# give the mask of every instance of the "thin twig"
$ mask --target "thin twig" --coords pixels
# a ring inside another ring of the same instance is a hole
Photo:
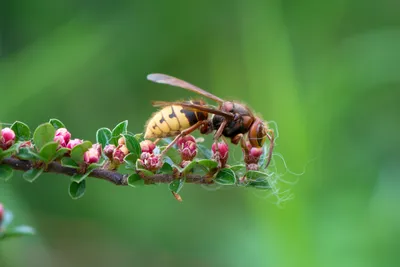
[[[128,175],[119,173],[120,172],[101,169],[100,168],[92,171],[89,175],[89,177],[101,179],[108,181],[116,185],[121,185],[125,186],[128,185],[128,180],[127,182]],[[34,168],[34,163],[30,161],[13,158],[4,158],[0,163],[0,165],[7,165],[16,170],[27,171]],[[68,167],[63,166],[57,162],[50,162],[43,172],[62,174],[68,176],[72,176],[78,173],[76,169]],[[142,178],[146,184],[159,183],[169,183],[177,178],[172,174],[155,174],[151,176],[142,176]],[[192,174],[185,175],[187,183],[206,184],[210,184],[209,179],[205,176],[198,175]]]

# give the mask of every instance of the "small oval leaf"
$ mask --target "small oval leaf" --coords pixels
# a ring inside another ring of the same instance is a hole
[[[131,174],[128,178],[128,185],[132,187],[140,186],[144,185],[144,180],[136,173]]]
[[[72,181],[69,187],[69,195],[70,195],[72,199],[77,199],[81,198],[84,194],[86,189],[86,180],[83,180],[83,181],[79,183]]]
[[[6,181],[11,178],[13,174],[13,170],[10,166],[6,165],[0,165],[0,179],[4,180],[5,181]]]
[[[42,169],[31,169],[23,173],[23,178],[27,181],[32,183],[33,182],[42,174],[44,170]]]
[[[141,149],[140,144],[137,139],[133,136],[128,134],[123,134],[124,140],[125,138],[125,143],[128,149],[131,154],[136,155],[137,158],[139,158],[141,154]]]
[[[236,182],[236,177],[234,172],[230,169],[225,168],[223,169],[222,169],[217,173],[215,178],[215,182],[222,185],[234,185]]]
[[[126,134],[127,132],[128,121],[127,120],[120,122],[112,131],[112,139],[111,143],[114,143],[112,144],[117,145],[118,143],[118,139],[120,138],[121,134]]]
[[[50,119],[49,122],[56,130],[60,128],[66,128],[65,126],[60,120],[56,119],[52,118],[54,119]]]
[[[29,128],[26,124],[19,121],[15,121],[11,127],[11,128],[14,132],[16,136],[16,140],[14,141],[26,141],[30,140],[31,132]]]
[[[183,179],[176,179],[169,184],[169,189],[174,193],[178,194],[179,192],[182,188],[185,182],[185,178],[181,178]]]
[[[45,163],[48,163],[52,161],[56,154],[59,143],[57,142],[50,142],[46,144],[45,144],[40,151],[39,154],[44,160]]]
[[[96,142],[102,145],[103,148],[110,143],[111,137],[112,137],[112,133],[110,129],[106,128],[103,127],[103,128],[98,129],[96,133]]]
[[[217,168],[218,164],[216,161],[208,159],[201,159],[203,160],[199,160],[198,163],[199,164],[209,169],[210,170]]]
[[[92,143],[89,141],[84,141],[84,142],[72,148],[71,153],[71,157],[76,163],[80,163],[84,161],[83,155],[91,146],[92,148]]]
[[[53,141],[54,140],[55,132],[55,128],[49,123],[46,123],[39,125],[36,129],[33,135],[33,140],[35,145],[38,149],[39,150],[46,144]]]

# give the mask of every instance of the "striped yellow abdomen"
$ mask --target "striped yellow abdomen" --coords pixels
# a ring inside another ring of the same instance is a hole
[[[168,106],[155,113],[152,117],[148,122],[146,127],[145,134],[144,138],[162,138],[174,136],[178,135],[181,131],[186,129],[198,121],[195,112],[186,110],[184,110],[182,106],[174,105],[172,106]]]

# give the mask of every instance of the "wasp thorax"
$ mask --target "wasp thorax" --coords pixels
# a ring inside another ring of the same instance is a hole
[[[250,144],[254,147],[262,147],[266,140],[267,136],[267,127],[264,123],[264,122],[259,119],[256,119],[252,125],[249,132],[249,138]]]

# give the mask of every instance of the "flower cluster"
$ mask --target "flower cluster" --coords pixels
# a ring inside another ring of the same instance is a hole
[[[127,147],[126,148],[125,140],[122,136],[118,141],[118,146],[111,144],[106,145],[104,149],[104,154],[109,158],[112,163],[116,166],[117,166],[125,161],[124,160],[125,156],[129,154],[129,151]]]
[[[83,139],[71,139],[71,133],[65,128],[60,128],[56,130],[55,134],[54,141],[59,143],[59,148],[64,148],[73,149],[74,147],[83,143]],[[101,145],[97,144],[93,144],[91,148],[87,149],[89,150],[84,153],[84,161],[88,164],[96,163],[99,162],[101,155]]]
[[[5,150],[11,147],[15,142],[15,134],[13,130],[9,128],[5,128],[1,130],[0,139],[0,148],[4,150]]]
[[[65,147],[69,149],[71,149],[77,145],[82,144],[83,142],[83,140],[79,139],[71,139],[71,135],[69,131],[65,128],[60,128],[56,130],[56,131],[54,139],[55,142],[58,142],[60,147]]]
[[[160,154],[155,154],[154,151],[156,146],[155,145],[152,141],[148,140],[143,140],[140,144],[142,152],[139,161],[142,166],[146,169],[152,171],[159,170],[157,169],[161,168],[163,163]]]
[[[197,154],[197,146],[196,141],[194,137],[190,135],[186,135],[186,136],[179,138],[177,141],[178,152],[180,153],[182,159],[181,166],[182,167],[184,167],[194,159]]]
[[[216,160],[221,168],[225,167],[226,164],[228,159],[229,151],[229,147],[225,142],[222,142],[218,143],[213,143],[212,148],[212,159]]]

